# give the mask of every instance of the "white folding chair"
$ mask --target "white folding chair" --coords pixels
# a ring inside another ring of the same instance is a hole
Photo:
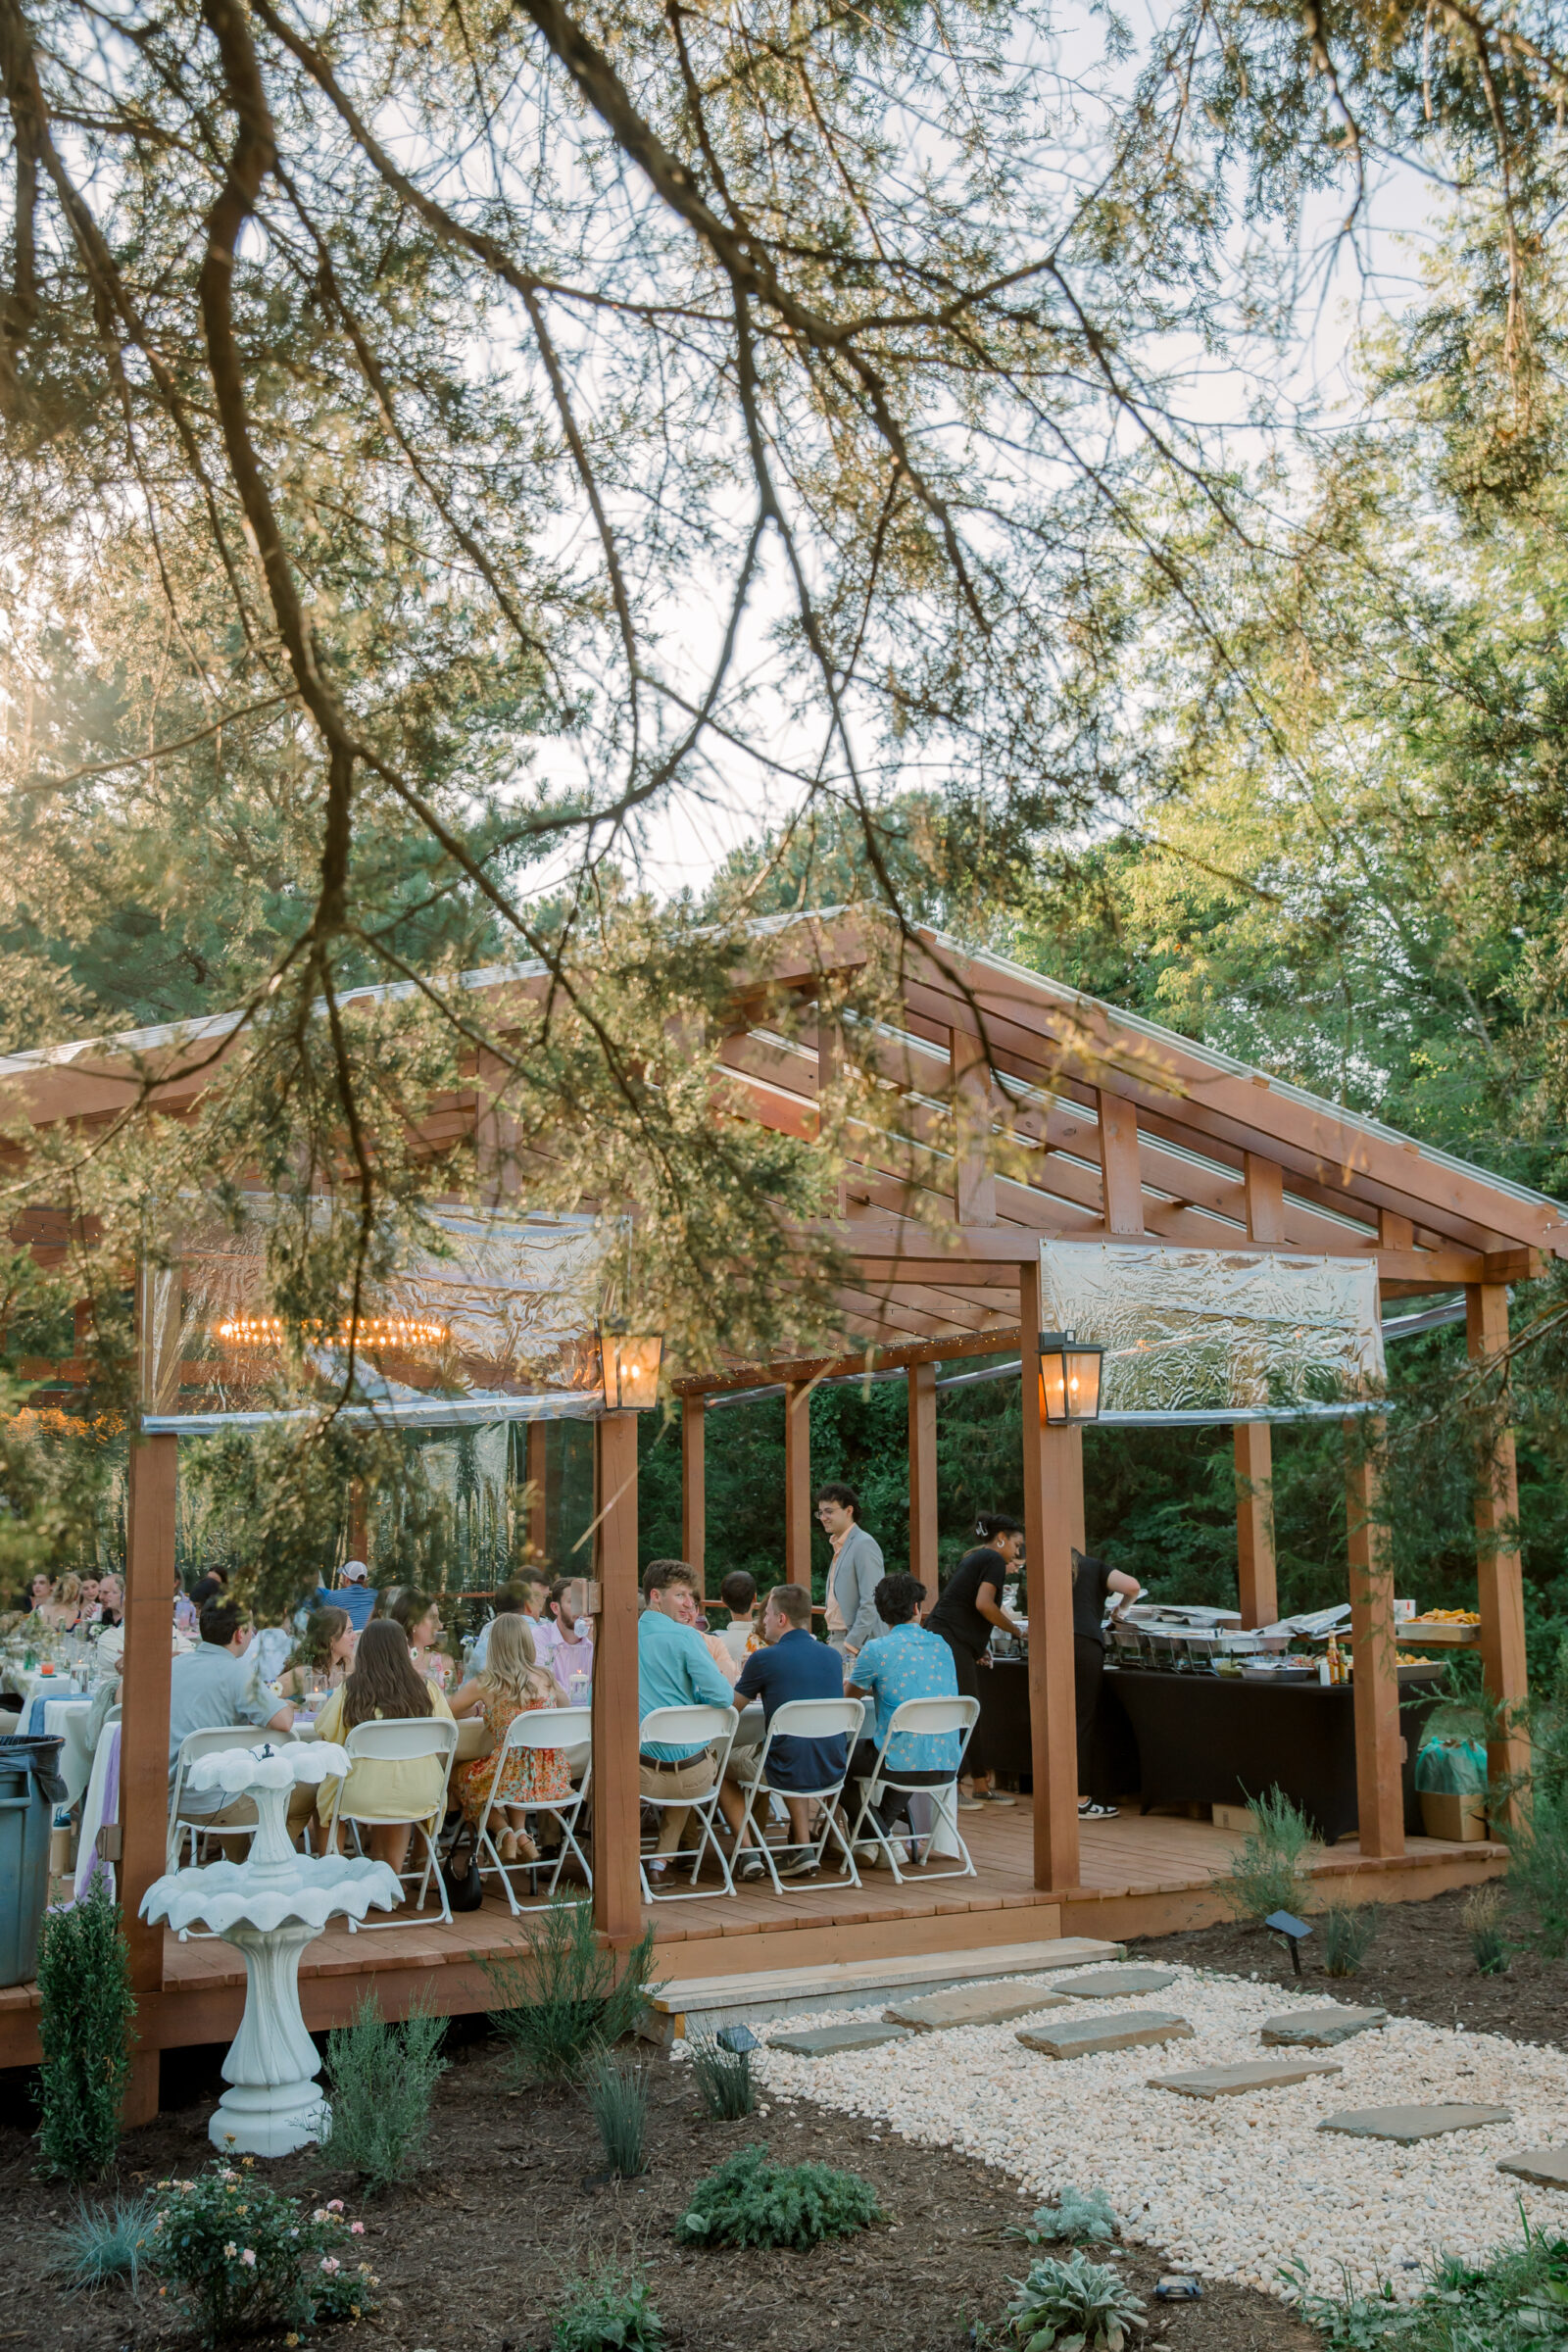
[[[727,1895],[735,1892],[728,1860],[714,1833],[714,1814],[739,1717],[735,1707],[704,1703],[656,1709],[642,1719],[639,1732],[640,1750],[645,1751],[659,1744],[699,1751],[707,1747],[714,1751],[716,1770],[710,1789],[697,1796],[643,1795],[641,1802],[660,1811],[677,1809],[688,1811],[700,1825],[700,1835],[692,1863],[690,1886],[685,1890],[654,1893],[644,1860],[639,1864],[644,1901],[700,1899],[705,1891],[695,1886],[705,1850],[710,1847],[717,1861]],[[670,1870],[681,1856],[677,1853],[665,1857]]]
[[[859,1812],[850,1836],[852,1847],[872,1838],[885,1854],[897,1883],[903,1883],[894,1844],[871,1810],[885,1788],[931,1798],[937,1818],[948,1826],[962,1860],[958,1869],[934,1871],[922,1867],[922,1885],[934,1879],[978,1875],[957,1824],[956,1789],[962,1759],[980,1711],[978,1699],[965,1696],[945,1696],[906,1700],[893,1712],[869,1780],[864,1783]],[[950,1779],[936,1784],[906,1779],[886,1764],[892,1740],[906,1735],[943,1736],[959,1734],[958,1754]],[[921,1837],[911,1833],[910,1842],[924,1845],[928,1861],[936,1830],[936,1823]]]
[[[220,1792],[202,1792],[206,1813],[186,1809],[186,1786],[189,1766],[205,1755],[231,1749],[261,1750],[264,1746],[284,1744],[289,1736],[246,1726],[205,1728],[188,1734],[180,1744],[171,1795],[166,1849],[166,1867],[172,1874],[180,1867],[179,1850],[186,1834],[189,1838],[191,1866],[196,1865],[199,1838],[225,1801]],[[255,1823],[226,1828],[220,1835],[237,1838],[253,1836]],[[120,1709],[112,1710],[110,1720],[118,1719]]]
[[[416,1911],[423,1908],[432,1874],[439,1893],[441,1920],[450,1923],[451,1914],[434,1840],[443,1823],[459,1726],[449,1717],[373,1720],[354,1726],[343,1744],[350,1759],[350,1772],[336,1785],[327,1834],[327,1852],[336,1851],[340,1823],[352,1825],[359,1845],[361,1828],[405,1822],[408,1814],[375,1809],[352,1795],[353,1766],[361,1762],[410,1762],[433,1756],[441,1761],[441,1793],[427,1815],[411,1823],[413,1835],[422,1841],[425,1855],[422,1870],[407,1866],[399,1876],[405,1885],[418,1877]],[[349,1921],[350,1933],[373,1931],[405,1924],[395,1918],[377,1921]]]
[[[815,1800],[821,1808],[818,1836],[802,1845],[786,1837],[777,1843],[776,1851],[810,1853],[814,1868],[820,1869],[830,1835],[844,1854],[844,1865],[856,1886],[860,1885],[851,1843],[846,1840],[835,1812],[847,1777],[849,1759],[863,1725],[865,1709],[860,1699],[793,1700],[777,1707],[769,1723],[753,1779],[739,1781],[746,1800],[732,1859],[741,1863],[754,1849],[744,1843],[750,1830],[777,1893],[796,1891],[782,1886],[766,1835],[766,1823],[756,1820],[756,1805],[772,1797]],[[841,1738],[845,1740],[845,1767],[823,1787],[806,1789],[793,1787],[770,1789],[766,1766],[775,1741],[782,1737],[817,1740]]]
[[[500,1748],[495,1751],[495,1771],[476,1832],[474,1865],[482,1877],[498,1874],[514,1917],[540,1903],[519,1904],[510,1874],[513,1870],[532,1873],[535,1884],[530,1893],[537,1895],[537,1875],[548,1866],[542,1862],[504,1862],[495,1843],[491,1826],[493,1817],[517,1800],[506,1797],[503,1785],[507,1759],[522,1751],[564,1750],[569,1763],[591,1738],[590,1707],[531,1709],[514,1717]],[[592,1873],[575,1833],[582,1807],[590,1794],[592,1752],[568,1799],[533,1801],[529,1808],[554,1816],[564,1833],[543,1903],[553,1899],[568,1852],[575,1857],[591,1894]]]

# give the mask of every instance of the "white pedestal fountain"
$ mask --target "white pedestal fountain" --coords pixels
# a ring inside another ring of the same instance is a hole
[[[181,1869],[150,1886],[140,1908],[148,1922],[164,1921],[181,1933],[203,1925],[244,1954],[248,1989],[240,2028],[220,2069],[228,2084],[210,2123],[209,2137],[223,2153],[282,2156],[327,2133],[330,2110],[318,2079],[318,2057],[302,2017],[297,1979],[302,1951],[339,1915],[362,1921],[370,1907],[391,1911],[402,1898],[400,1883],[389,1865],[365,1859],[305,1855],[291,1848],[287,1827],[288,1799],[294,1788],[344,1776],[350,1767],[346,1750],[330,1743],[289,1743],[262,1749],[222,1750],[198,1759],[185,1779],[187,1790],[252,1796],[259,1818],[247,1860]]]

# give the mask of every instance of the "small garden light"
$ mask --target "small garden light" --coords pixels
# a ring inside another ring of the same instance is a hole
[[[1265,1927],[1276,1932],[1287,1941],[1291,1954],[1294,1972],[1298,1979],[1301,1975],[1299,1944],[1314,1932],[1308,1924],[1282,1909],[1268,1916],[1263,1923]]]

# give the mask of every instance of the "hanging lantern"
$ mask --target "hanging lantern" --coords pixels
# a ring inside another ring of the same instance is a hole
[[[606,1410],[648,1410],[657,1404],[663,1343],[662,1336],[634,1335],[617,1325],[601,1324],[599,1334],[602,1390]]]
[[[1039,1334],[1040,1379],[1040,1413],[1042,1426],[1063,1426],[1098,1421],[1101,1407],[1102,1347],[1077,1343],[1072,1332]]]

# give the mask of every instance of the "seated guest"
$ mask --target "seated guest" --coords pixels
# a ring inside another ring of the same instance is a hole
[[[849,1694],[873,1699],[876,1711],[870,1734],[858,1742],[849,1766],[852,1780],[870,1779],[879,1749],[896,1709],[907,1699],[958,1696],[957,1674],[949,1642],[920,1625],[920,1613],[927,1596],[923,1584],[911,1575],[896,1574],[882,1579],[873,1595],[876,1613],[892,1630],[865,1644],[855,1663]],[[924,1786],[940,1786],[954,1781],[959,1758],[960,1735],[898,1733],[890,1744],[886,1766],[905,1780]],[[908,1811],[908,1796],[902,1790],[886,1789],[873,1815],[885,1833]],[[872,1858],[885,1866],[886,1858],[879,1848]]]
[[[191,1733],[209,1728],[248,1726],[283,1735],[293,1727],[293,1708],[260,1686],[253,1661],[246,1656],[252,1633],[247,1613],[238,1603],[213,1598],[201,1609],[198,1645],[172,1660],[168,1781],[172,1791],[182,1741]],[[185,1791],[181,1810],[211,1830],[255,1825],[255,1802],[247,1795],[225,1800],[221,1791]]]
[[[677,1613],[680,1621],[691,1626],[696,1632],[728,1684],[733,1688],[739,1673],[739,1664],[720,1638],[710,1633],[695,1590],[678,1589]]]
[[[100,1582],[96,1577],[84,1576],[80,1581],[80,1595],[78,1615],[78,1622],[84,1627],[98,1622],[100,1599]]]
[[[357,1635],[346,1610],[334,1604],[313,1610],[277,1688],[280,1695],[295,1700],[306,1697],[311,1678],[324,1679],[331,1690],[339,1687],[353,1666]]]
[[[729,1622],[718,1637],[739,1668],[747,1655],[758,1647],[760,1639],[756,1627],[758,1590],[755,1579],[746,1571],[732,1571],[721,1581],[718,1596],[729,1613]]]
[[[521,1614],[529,1620],[538,1642],[546,1616],[552,1581],[544,1571],[530,1568],[524,1570],[497,1595],[496,1614]],[[489,1631],[488,1624],[480,1633],[469,1658],[469,1672],[482,1670],[487,1658]],[[548,1647],[548,1636],[543,1639]]]
[[[185,1635],[196,1635],[199,1623],[199,1608],[185,1590],[182,1582],[176,1574],[173,1597],[173,1621],[176,1631]]]
[[[29,1589],[29,1612],[37,1618],[52,1601],[54,1590],[52,1580],[46,1575],[34,1576]]]
[[[437,1646],[443,1633],[437,1601],[413,1587],[398,1588],[391,1607],[384,1614],[384,1620],[398,1626],[406,1636],[416,1669],[428,1679],[444,1687],[451,1661]]]
[[[252,1644],[252,1652],[258,1677],[263,1683],[275,1686],[291,1659],[295,1646],[295,1636],[283,1616],[275,1609],[263,1610],[259,1605],[255,1611],[257,1626]]]
[[[730,1684],[719,1671],[694,1625],[697,1574],[689,1564],[672,1558],[651,1561],[642,1580],[646,1605],[638,1621],[639,1721],[660,1708],[700,1704],[727,1707],[733,1702]],[[645,1796],[666,1799],[706,1794],[713,1786],[717,1764],[710,1746],[660,1742],[640,1747],[640,1788]],[[689,1816],[679,1805],[668,1805],[660,1811],[657,1854],[645,1866],[655,1886],[666,1870],[666,1857],[677,1848]]]
[[[745,1659],[734,1693],[737,1705],[760,1696],[766,1727],[779,1706],[793,1700],[844,1698],[843,1665],[837,1653],[810,1634],[811,1595],[806,1587],[779,1584],[770,1591],[762,1619],[762,1646]],[[843,1736],[817,1740],[781,1734],[767,1752],[767,1785],[785,1797],[793,1848],[809,1847],[811,1802],[790,1790],[813,1790],[836,1784],[845,1770],[846,1742]],[[720,1805],[732,1829],[738,1832],[744,1808],[739,1781],[727,1774]],[[781,1877],[804,1876],[817,1867],[809,1851],[801,1851],[780,1870]],[[763,1866],[755,1855],[741,1864],[742,1878],[760,1877]]]
[[[369,1571],[366,1561],[350,1558],[337,1572],[337,1581],[332,1591],[319,1585],[312,1597],[312,1608],[340,1607],[346,1611],[356,1634],[368,1624],[376,1610],[377,1592],[368,1583]]]
[[[375,1720],[423,1720],[435,1715],[450,1720],[452,1712],[442,1691],[417,1671],[402,1627],[378,1618],[360,1634],[352,1671],[323,1708],[315,1725],[318,1740],[343,1743],[356,1726]],[[406,1863],[414,1823],[428,1822],[442,1805],[447,1768],[441,1756],[431,1755],[405,1760],[369,1758],[355,1762],[344,1788],[344,1803],[382,1817],[367,1828],[369,1854],[401,1873]],[[323,1831],[330,1821],[338,1783],[330,1778],[320,1784],[316,1803],[318,1821]]]
[[[74,1573],[67,1573],[56,1582],[51,1597],[36,1610],[44,1626],[55,1632],[69,1632],[74,1629],[81,1612],[81,1582]]]
[[[209,1600],[225,1598],[226,1594],[226,1575],[220,1569],[208,1569],[192,1588],[191,1598],[199,1614]]]
[[[588,1596],[585,1579],[558,1578],[549,1589],[545,1614],[532,1627],[537,1663],[550,1669],[563,1689],[569,1694],[573,1678],[591,1678],[594,1648],[591,1620],[585,1614]]]
[[[522,1614],[508,1613],[493,1620],[487,1662],[481,1673],[465,1681],[453,1702],[453,1713],[461,1719],[474,1711],[482,1714],[498,1752],[519,1712],[564,1706],[566,1696],[557,1678],[537,1659],[532,1626]],[[538,1848],[528,1830],[527,1811],[569,1800],[571,1790],[569,1760],[564,1750],[531,1748],[514,1752],[507,1760],[505,1779],[495,1797],[507,1827],[503,1830],[493,1810],[488,1829],[504,1862],[537,1860]],[[476,1831],[495,1779],[500,1754],[495,1753],[456,1768],[453,1786],[470,1829]]]

